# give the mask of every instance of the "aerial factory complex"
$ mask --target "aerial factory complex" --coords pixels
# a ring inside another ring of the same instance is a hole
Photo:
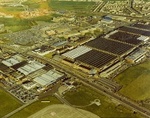
[[[150,118],[150,0],[63,0],[0,0],[0,98],[1,102],[0,107],[0,117],[5,118]]]

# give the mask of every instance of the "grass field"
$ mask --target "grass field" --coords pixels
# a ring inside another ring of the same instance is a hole
[[[22,110],[18,112],[9,118],[26,118],[40,110],[50,105],[55,104],[60,104],[61,103],[57,98],[50,96],[49,97],[39,100],[36,102],[27,107]],[[42,101],[46,100],[45,101],[49,100],[51,102],[47,103],[43,103],[40,101],[44,100]]]
[[[51,23],[52,22],[52,18],[55,17],[57,17],[61,15],[53,14],[49,14],[51,15],[46,15],[33,18],[28,19],[14,18],[0,18],[0,23],[3,23],[5,26],[5,28],[14,32],[20,31],[23,30],[30,29],[32,25],[33,26],[37,24],[36,21],[43,21]]]
[[[7,114],[12,111],[21,106],[21,103],[16,99],[4,90],[1,88],[0,89],[0,117],[1,117]]]
[[[118,105],[117,102],[103,95],[98,93],[87,87],[83,86],[82,87],[77,89],[77,93],[76,91],[66,93],[65,97],[71,104],[79,106],[82,106],[90,104],[90,102],[94,100],[95,99],[100,99],[101,103],[101,106],[92,105],[92,106],[83,107],[84,110],[87,110],[101,117],[112,117],[110,118],[114,117],[116,118],[119,117],[117,116],[126,118],[128,117],[133,118],[140,117],[137,113],[136,115],[131,112],[133,111],[128,110],[128,109],[121,105]]]
[[[47,1],[43,2],[40,2],[40,0],[28,0],[24,2],[21,4],[26,6],[23,7],[24,6],[18,6],[13,7],[9,6],[3,6],[1,7],[0,5],[0,12],[3,12],[7,14],[11,14],[16,15],[20,13],[20,12],[25,10],[25,8],[24,7],[28,7],[30,9],[28,10],[41,9],[49,9],[49,7]],[[15,1],[13,2],[9,2],[11,3],[15,3]]]
[[[61,104],[55,104],[57,105],[52,105],[45,108],[36,113],[29,117],[30,118],[101,118],[97,116],[98,115],[93,114],[90,112],[84,110],[71,107],[67,105]]]
[[[26,19],[12,18],[0,18],[0,22],[4,24],[6,26],[12,26],[25,25],[31,25],[31,21]]]
[[[51,20],[52,20],[53,15],[52,14],[50,15],[41,16],[33,18],[32,18],[29,20],[35,21],[39,21],[52,22]]]
[[[150,79],[150,60],[147,60],[147,61],[143,63],[132,67],[128,69],[115,78],[118,82],[119,83],[123,85],[123,87],[119,92],[124,95],[132,99],[137,100],[143,100],[149,98],[150,98],[150,85],[149,87]]]
[[[82,11],[89,11],[93,4],[94,6],[95,2],[84,2],[70,1],[63,1],[51,0],[47,0],[49,1],[49,5],[52,10],[65,10],[63,11],[67,10],[71,10]]]
[[[33,0],[29,0],[25,2],[24,1],[23,5],[27,5],[30,9],[36,9],[40,8],[40,5],[37,1]]]
[[[8,18],[0,18],[0,23],[3,23],[4,24],[6,29],[9,30],[10,30],[14,32],[23,30],[31,28],[32,24],[33,25],[32,23],[33,22],[27,19],[12,18],[6,19]]]
[[[18,16],[18,13],[22,11],[24,11],[23,7],[1,7],[0,5],[0,12],[2,12],[6,14],[11,14],[17,16]]]
[[[42,1],[42,2],[39,0],[29,0],[25,2],[22,4],[26,5],[31,9],[41,9],[41,8],[45,9],[49,9],[48,2],[46,1]]]
[[[7,6],[9,7],[3,7],[3,10],[6,12],[12,12],[10,13],[14,12],[13,13],[21,11],[24,11],[24,8],[19,6],[17,7],[11,7]]]
[[[6,29],[9,30],[13,31],[14,32],[20,31],[28,29],[32,28],[30,27],[37,24],[36,21],[40,21],[51,22],[52,18],[52,16],[57,16],[55,14],[53,15],[43,16],[30,19],[24,19],[16,18],[12,18],[6,19],[8,18],[0,18],[0,23],[3,23],[4,24]]]

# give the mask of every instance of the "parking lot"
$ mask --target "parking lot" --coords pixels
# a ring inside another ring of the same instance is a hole
[[[22,86],[18,85],[14,86],[10,89],[7,91],[9,92],[14,96],[21,101],[21,102],[26,103],[35,99],[37,96],[36,92],[34,91],[24,89]]]

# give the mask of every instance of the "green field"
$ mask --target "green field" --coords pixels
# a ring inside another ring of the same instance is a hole
[[[4,12],[5,13],[11,13],[16,15],[20,13],[20,12],[26,10],[24,9],[29,8],[29,10],[42,9],[40,8],[49,9],[48,3],[45,1],[46,2],[41,2],[37,0],[28,0],[24,2],[21,4],[25,6],[10,6],[6,5],[4,6],[0,6],[0,11]],[[15,1],[10,2],[10,3],[14,3],[14,5],[16,1],[17,4],[19,0]]]
[[[12,111],[21,106],[21,103],[16,99],[4,90],[1,88],[0,89],[0,117],[1,117],[7,114]]]
[[[6,29],[9,30],[13,31],[14,32],[23,30],[28,29],[30,29],[33,24],[31,20],[16,18],[0,18],[0,23],[3,23],[4,24]]]
[[[44,108],[50,105],[55,104],[61,104],[61,102],[56,98],[52,96],[48,96],[50,97],[44,98],[42,99],[37,101],[29,106],[18,112],[9,118],[26,118],[31,115]],[[44,100],[42,101],[46,100],[45,101],[49,100],[51,102],[47,103],[43,103],[40,101]]]
[[[23,25],[21,26],[26,25],[32,25],[30,20],[17,18],[0,18],[0,23],[2,23],[6,26],[17,26],[20,25],[18,26]]]
[[[48,2],[47,1],[33,0],[27,0],[29,1],[25,1],[23,4],[28,6],[30,10],[31,8],[31,10],[34,9],[39,9],[44,8],[45,9],[49,9]]]
[[[52,10],[65,10],[63,11],[69,10],[84,11],[89,11],[91,9],[92,5],[96,4],[94,3],[96,2],[84,2],[70,1],[63,1],[51,0],[47,0],[49,1],[49,5]]]
[[[101,105],[100,106],[94,105],[96,104],[89,106],[85,107],[81,107],[82,109],[87,110],[101,117],[109,117],[113,118],[112,117],[116,118],[119,117],[117,116],[126,118],[128,117],[133,118],[140,117],[139,114],[133,114],[132,111],[128,110],[128,109],[121,105],[118,105],[117,102],[101,94],[96,92],[89,88],[84,86],[83,86],[79,88],[78,87],[77,91],[70,92],[66,93],[65,97],[71,104],[79,106],[84,106],[90,104],[90,102],[94,100],[95,99],[99,99],[101,101]]]
[[[23,4],[28,6],[30,10],[31,9],[36,9],[40,8],[40,4],[34,0],[29,0],[23,3]]]
[[[143,63],[132,67],[128,69],[115,78],[116,81],[122,85],[123,85],[123,87],[119,92],[124,95],[134,100],[143,100],[149,98],[150,98],[150,85],[149,87],[150,79],[150,60],[147,60],[147,61]]]
[[[23,30],[30,29],[30,26],[10,26],[5,28],[8,30],[11,30],[13,32],[22,31]]]
[[[51,21],[53,17],[53,16],[57,16],[56,17],[60,15],[52,14],[50,15],[41,16],[29,19],[32,21],[36,21],[34,22],[39,21],[51,22],[53,21]]]
[[[8,7],[2,7],[6,10],[4,11],[11,12],[15,12],[24,11],[24,8],[19,6],[17,7],[12,7],[6,6]]]
[[[58,16],[54,14],[54,15],[43,16],[29,19],[25,19],[15,18],[0,18],[0,23],[3,23],[5,25],[5,29],[10,30],[13,32],[21,31],[24,30],[29,29],[33,26],[37,24],[36,21],[40,21],[51,22],[52,18],[52,16]]]

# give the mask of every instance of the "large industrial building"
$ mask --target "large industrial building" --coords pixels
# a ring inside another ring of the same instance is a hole
[[[9,67],[10,67],[22,62],[24,60],[23,57],[22,57],[19,55],[16,55],[12,56],[12,57],[2,61],[3,64]]]
[[[28,60],[24,57],[18,54],[15,55],[9,58],[2,61],[2,63],[0,63],[0,72],[4,72],[5,70],[5,74],[7,72],[11,79],[10,78],[10,82],[12,78],[15,82],[22,83],[22,85],[25,89],[29,90],[40,86],[40,91],[45,89],[47,86],[51,85],[60,80],[64,78],[65,74],[62,73],[54,69],[51,65],[47,64],[43,64],[37,61],[33,60]],[[36,90],[39,92],[39,89]]]
[[[49,70],[47,73],[43,74],[40,76],[36,77],[33,81],[34,81],[40,85],[43,86],[47,86],[54,83],[60,79],[64,77],[64,74],[59,72],[55,70]]]
[[[146,57],[146,50],[140,51],[140,53],[133,53],[138,51],[137,50],[137,49],[141,49],[142,46],[149,41],[150,35],[150,25],[146,24],[138,23],[128,26],[124,26],[117,29],[105,35],[101,36],[98,37],[92,40],[91,40],[83,45],[79,46],[74,49],[63,54],[62,55],[63,62],[66,62],[66,64],[75,65],[84,71],[85,69],[90,71],[91,70],[95,69],[96,71],[101,73],[100,75],[104,77],[108,77],[108,75],[113,75],[114,72],[115,72],[125,64],[125,60],[129,59],[129,58],[133,57],[132,54],[137,56],[139,61],[145,57]],[[137,59],[136,61],[132,61],[134,62],[137,63]],[[129,56],[128,57],[128,58],[125,57]],[[112,71],[114,71],[113,72],[109,72]]]
[[[134,49],[134,46],[133,46],[119,42],[111,40],[105,39],[100,37],[99,39],[99,37],[97,38],[96,39],[89,42],[84,45],[86,45],[96,49],[97,50],[101,51],[105,51],[109,53],[111,53],[115,55],[120,55],[120,56],[126,53],[132,51],[130,50]]]
[[[114,39],[112,40],[118,41],[122,43],[126,43],[132,45],[138,45],[143,41],[139,40],[138,39],[139,36],[137,35],[125,32],[119,30],[119,32],[117,29],[116,31],[109,34],[106,36],[110,39]]]
[[[40,63],[36,61],[34,61],[24,66],[17,69],[17,70],[25,75],[27,75],[42,68],[46,65]]]

